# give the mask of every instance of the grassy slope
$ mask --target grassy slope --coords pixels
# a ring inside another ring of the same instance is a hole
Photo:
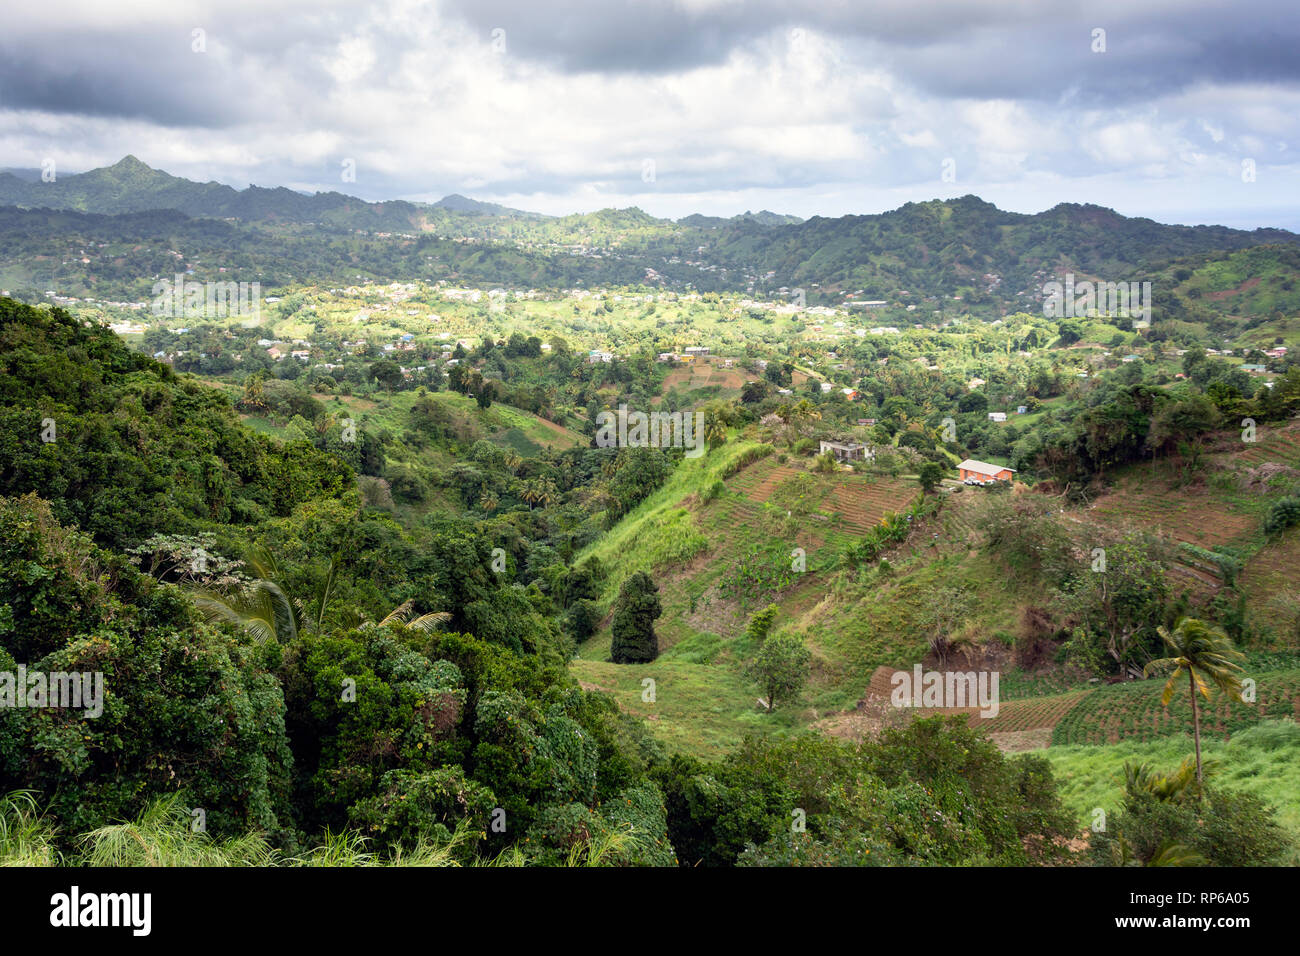
[[[526,457],[538,454],[546,447],[563,450],[585,442],[583,436],[560,425],[548,422],[533,414],[498,402],[481,411],[472,398],[452,392],[427,392],[430,398],[459,412],[470,415],[480,424],[489,440],[509,448]],[[420,396],[414,391],[403,391],[371,400],[354,396],[318,396],[328,412],[340,416],[352,416],[363,427],[373,430],[385,429],[398,436],[408,427],[410,409]],[[266,434],[283,437],[284,427],[262,417],[243,415],[243,419],[251,427]],[[451,464],[451,458],[441,464]]]
[[[1295,642],[1300,635],[1300,590],[1298,586],[1296,569],[1300,566],[1300,528],[1292,528],[1274,539],[1258,552],[1248,565],[1241,579],[1241,586],[1246,595],[1252,623],[1270,630],[1277,639]]]
[[[871,484],[866,476],[814,476],[821,486],[791,481],[795,464],[764,458],[726,481],[726,490],[705,503],[703,493],[751,443],[735,442],[679,469],[665,486],[590,550],[613,570],[603,600],[609,605],[632,570],[649,570],[660,585],[664,614],[657,624],[663,656],[649,668],[624,668],[607,663],[610,637],[606,628],[584,646],[574,669],[583,680],[610,688],[625,708],[648,715],[664,742],[692,752],[713,754],[751,728],[778,732],[812,723],[828,711],[852,709],[880,665],[906,668],[925,657],[935,594],[957,592],[965,605],[963,636],[991,647],[1011,641],[1022,608],[1042,596],[1013,580],[979,547],[969,514],[980,493],[967,490],[949,499],[942,513],[893,554],[888,571],[875,568],[855,573],[840,567],[839,554],[858,533],[834,507],[844,499],[827,493],[825,485]],[[1257,553],[1242,579],[1255,619],[1268,623],[1268,594],[1291,587],[1294,577],[1291,557],[1300,546],[1300,528],[1266,546],[1259,526],[1264,512],[1280,492],[1243,491],[1237,484],[1238,473],[1263,461],[1292,462],[1291,435],[1267,432],[1255,447],[1229,448],[1211,459],[1208,482],[1196,488],[1172,489],[1168,478],[1153,482],[1143,464],[1117,474],[1117,488],[1093,509],[1073,511],[1075,520],[1117,526],[1160,527],[1200,547],[1227,546],[1244,558]],[[800,633],[814,653],[813,674],[799,706],[768,716],[756,704],[757,691],[740,674],[751,651],[741,636],[747,619],[770,600],[780,607],[776,629]],[[1141,739],[1184,732],[1187,706],[1176,699],[1167,715],[1158,704],[1158,683],[1095,689],[1081,697],[1056,734],[1055,744],[1116,737]],[[739,566],[767,554],[773,560],[797,545],[807,551],[807,572],[775,595],[735,593]],[[1206,729],[1235,733],[1264,717],[1292,714],[1292,673],[1259,674],[1263,710],[1239,706]],[[1010,670],[1003,697],[1031,700],[1066,688]],[[653,705],[641,701],[642,677],[669,683]]]
[[[714,754],[749,730],[780,732],[815,721],[827,711],[854,707],[878,665],[908,666],[928,651],[924,633],[933,613],[932,595],[940,588],[957,588],[969,603],[972,636],[1010,633],[1020,605],[1028,600],[984,554],[969,550],[970,530],[959,507],[918,532],[896,553],[889,573],[874,568],[855,572],[841,566],[842,550],[885,510],[902,509],[915,494],[915,484],[890,478],[851,474],[815,475],[768,456],[726,480],[726,490],[704,502],[704,492],[755,442],[732,442],[696,461],[684,461],[667,483],[579,558],[595,555],[612,570],[602,600],[610,606],[628,574],[648,570],[658,583],[664,612],[657,624],[662,656],[650,666],[628,667],[607,663],[610,639],[607,626],[583,645],[572,668],[582,681],[610,689],[625,709],[649,716],[658,735],[668,744],[693,753]],[[742,634],[750,616],[770,602],[780,607],[775,630],[799,633],[813,652],[813,673],[800,705],[768,715],[757,702],[758,690],[741,676],[743,665],[754,653]],[[772,571],[783,571],[796,546],[805,550],[806,571],[780,582]],[[656,679],[658,700],[652,705],[642,701],[642,678]]]
[[[675,749],[702,754],[714,753],[733,743],[753,721],[739,704],[747,695],[742,680],[727,670],[676,658],[684,641],[680,640],[651,665],[631,667],[608,663],[610,637],[607,627],[583,645],[571,668],[582,682],[611,691],[623,709],[646,715],[659,738]],[[594,555],[610,570],[602,600],[609,605],[628,576],[639,570],[651,572],[660,586],[667,620],[661,619],[660,631],[669,630],[675,610],[672,593],[664,593],[664,575],[680,574],[686,565],[711,546],[690,509],[681,505],[710,487],[738,457],[758,445],[754,442],[731,442],[696,459],[684,459],[662,487],[643,501],[606,535],[576,558],[575,563]],[[656,701],[652,704],[642,702],[642,680],[648,676],[656,681]]]
[[[1300,847],[1300,776],[1295,772],[1300,763],[1300,727],[1291,721],[1270,721],[1246,730],[1227,741],[1205,740],[1202,745],[1203,757],[1215,771],[1211,782],[1225,788],[1249,791],[1277,810],[1279,821],[1291,831]],[[1148,762],[1162,770],[1171,770],[1193,751],[1192,739],[1178,735],[1151,741],[1123,741],[1117,744],[1052,747],[1043,753],[1052,764],[1066,806],[1075,813],[1082,827],[1091,824],[1093,808],[1103,807],[1109,815],[1118,809],[1122,791],[1123,765],[1126,761]],[[1300,863],[1300,857],[1292,857],[1291,864]]]

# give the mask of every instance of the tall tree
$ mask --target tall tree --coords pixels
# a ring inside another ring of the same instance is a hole
[[[658,654],[658,644],[653,622],[663,613],[657,587],[646,572],[638,571],[628,578],[621,588],[611,626],[612,634],[611,659],[616,663],[644,663],[654,660]]]
[[[767,694],[767,705],[770,711],[775,710],[779,701],[784,702],[798,693],[808,678],[811,653],[798,635],[780,634],[766,638],[755,657],[745,669],[746,676],[757,683]]]
[[[931,493],[940,486],[944,475],[944,468],[936,462],[926,462],[920,466],[918,479],[924,494]]]
[[[404,377],[400,367],[393,361],[386,359],[382,359],[369,366],[369,377],[377,382],[390,392],[400,387],[404,381]]]
[[[1203,783],[1200,738],[1200,716],[1197,693],[1209,700],[1211,682],[1225,693],[1241,694],[1240,662],[1245,656],[1236,649],[1223,631],[1194,618],[1181,618],[1172,632],[1162,626],[1157,630],[1171,652],[1171,656],[1152,660],[1144,669],[1144,674],[1171,672],[1162,694],[1162,704],[1167,706],[1173,695],[1177,681],[1186,673],[1189,689],[1193,718],[1197,783]]]

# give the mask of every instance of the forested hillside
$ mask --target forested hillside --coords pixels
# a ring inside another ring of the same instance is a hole
[[[581,601],[599,568],[551,565],[549,593],[504,574],[492,551],[509,527],[532,561],[550,549],[529,539],[540,527],[440,514],[404,527],[382,512],[361,508],[347,458],[301,439],[284,443],[249,433],[221,394],[125,349],[109,332],[7,300],[2,303],[5,431],[0,568],[4,641],[0,669],[95,671],[105,680],[102,714],[92,719],[62,708],[7,709],[0,713],[0,776],[5,790],[39,794],[46,835],[22,852],[77,853],[76,834],[144,814],[142,826],[167,828],[177,812],[203,811],[208,837],[192,837],[193,849],[227,859],[307,861],[331,847],[323,832],[351,832],[379,857],[437,851],[463,861],[501,857],[520,862],[731,863],[753,842],[755,863],[787,858],[780,839],[793,806],[805,807],[819,842],[798,852],[872,861],[1025,859],[1021,836],[1058,833],[1064,818],[1049,791],[1027,805],[1018,781],[1042,774],[1038,764],[1003,773],[999,753],[954,725],[919,728],[867,750],[860,761],[835,744],[788,744],[809,758],[795,774],[784,749],[758,745],[714,767],[667,757],[639,722],[568,676],[559,600]],[[953,741],[954,760],[928,771],[942,788],[931,798],[902,771],[936,736]],[[938,831],[920,815],[906,825],[873,809],[880,800],[947,801],[955,815]],[[826,802],[832,780],[842,796]]]
[[[1224,550],[1185,549],[1180,560],[1216,573],[1214,600],[1153,585],[1175,561],[1166,545],[1116,529],[1096,538],[1035,510],[1023,488],[1013,498],[943,480],[957,456],[999,440],[979,404],[922,371],[881,375],[861,397],[881,420],[864,427],[849,401],[799,370],[803,398],[780,393],[796,372],[775,362],[753,379],[718,359],[683,367],[636,352],[607,360],[520,332],[448,346],[438,372],[408,378],[395,360],[361,350],[334,368],[253,360],[261,327],[185,330],[205,356],[240,354],[247,365],[149,359],[95,320],[0,299],[0,672],[102,674],[102,712],[93,718],[63,706],[0,710],[0,788],[9,793],[0,853],[29,862],[133,862],[165,843],[176,860],[298,865],[421,862],[609,865],[1020,864],[1149,857],[1175,836],[1207,861],[1286,859],[1290,833],[1256,797],[1207,786],[1202,817],[1143,824],[1151,795],[1131,787],[1118,841],[1098,837],[1085,855],[1077,843],[1081,808],[1063,802],[1046,757],[1004,753],[1022,718],[989,728],[944,710],[860,728],[872,711],[851,707],[881,665],[942,664],[941,654],[995,654],[1003,637],[1015,646],[1009,697],[1073,688],[1070,705],[1098,706],[1077,689],[1088,673],[1124,675],[1158,649],[1158,630],[1192,610],[1289,659],[1285,608],[1268,631],[1252,614],[1233,618],[1241,563],[1287,528],[1286,472],[1248,507],[1266,529]],[[1033,476],[1087,505],[1123,467],[1185,469],[1188,454],[1152,438],[1170,420],[1209,452],[1226,415],[1282,421],[1300,402],[1294,371],[1259,394],[1243,394],[1225,362],[1187,362],[1191,380],[1175,393],[1113,381],[1048,409],[1015,450]],[[706,456],[689,459],[686,447],[601,447],[593,421],[602,408],[698,407]],[[1103,540],[1125,597],[1117,604],[1071,567],[1079,546]],[[845,431],[874,443],[874,460],[849,468],[818,452],[817,436]],[[1059,595],[1013,637],[1034,589]],[[1059,399],[1060,378],[1008,377]],[[1134,621],[1142,628],[1113,655],[1114,638]],[[954,416],[961,442],[944,439],[942,416]],[[1251,726],[1260,714],[1246,707],[1231,726]],[[282,321],[294,323],[310,297],[302,295]],[[1033,332],[1028,316],[1004,335]],[[1233,832],[1221,846],[1205,827]]]
[[[0,284],[32,302],[47,293],[122,301],[144,300],[155,281],[181,271],[203,278],[261,282],[267,289],[294,283],[351,284],[359,280],[439,280],[488,287],[563,289],[615,285],[674,291],[745,292],[822,305],[864,300],[919,309],[922,317],[968,311],[986,320],[1042,305],[1044,283],[1069,273],[1114,282],[1151,282],[1151,308],[1156,321],[1186,322],[1223,331],[1277,317],[1294,303],[1294,293],[1279,287],[1278,263],[1294,259],[1297,235],[1280,229],[1236,230],[1218,226],[1173,226],[1125,216],[1098,206],[1063,204],[1033,215],[1006,212],[974,196],[908,204],[883,214],[802,219],[765,212],[731,217],[656,218],[636,208],[550,217],[453,196],[435,204],[370,203],[334,192],[307,195],[282,188],[241,190],[177,178],[128,157],[113,166],[46,182],[0,173]]]

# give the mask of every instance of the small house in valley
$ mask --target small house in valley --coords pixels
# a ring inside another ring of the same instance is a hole
[[[818,451],[822,454],[829,452],[833,454],[839,462],[865,461],[875,457],[865,444],[856,442],[844,442],[821,440]]]
[[[1012,482],[1016,470],[972,459],[967,459],[958,464],[959,478],[964,481],[970,479],[983,482],[993,480]]]

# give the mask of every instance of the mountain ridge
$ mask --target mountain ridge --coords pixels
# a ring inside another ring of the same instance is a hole
[[[838,217],[814,216],[807,219],[763,210],[726,217],[696,213],[674,219],[654,216],[635,206],[603,208],[592,212],[557,216],[514,208],[452,192],[432,203],[395,199],[370,201],[333,190],[305,193],[282,186],[250,185],[242,190],[213,180],[202,182],[176,176],[128,154],[115,163],[43,182],[38,169],[8,168],[0,170],[0,206],[73,211],[107,215],[174,209],[192,217],[307,223],[346,228],[382,228],[436,231],[441,217],[516,220],[538,223],[601,224],[638,227],[691,228],[705,231],[752,226],[776,230],[830,222],[850,225],[870,222],[986,215],[1007,226],[1045,216],[1088,225],[1148,224],[1175,229],[1223,231],[1222,235],[1250,235],[1257,242],[1293,242],[1298,234],[1280,228],[1264,227],[1248,230],[1208,224],[1189,225],[1165,223],[1145,217],[1128,217],[1109,207],[1088,203],[1060,203],[1034,214],[1006,211],[974,194],[909,202],[879,213],[847,213]]]

